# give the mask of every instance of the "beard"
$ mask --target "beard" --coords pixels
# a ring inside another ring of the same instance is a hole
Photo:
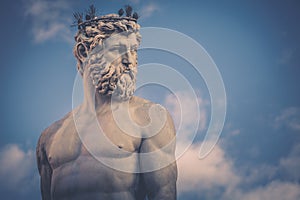
[[[107,96],[111,96],[113,100],[125,101],[129,100],[133,95],[135,91],[136,87],[135,88],[136,82],[136,76],[137,72],[135,67],[133,70],[129,70],[125,71],[125,66],[121,63],[117,64],[109,63],[102,61],[103,62],[91,64],[94,62],[90,62],[89,71],[90,69],[90,76],[95,87],[97,92],[98,92],[102,95]],[[99,60],[104,60],[100,58]]]

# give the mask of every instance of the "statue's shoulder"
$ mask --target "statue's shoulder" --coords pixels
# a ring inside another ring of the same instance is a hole
[[[134,109],[137,112],[141,113],[148,114],[150,108],[158,108],[157,112],[158,111],[159,112],[163,110],[167,111],[166,110],[162,105],[158,104],[146,99],[140,97],[134,96],[133,97],[131,100],[131,105]]]
[[[37,148],[47,147],[46,146],[51,142],[51,138],[53,138],[53,137],[57,131],[61,128],[63,124],[68,118],[72,117],[72,111],[68,113],[62,118],[63,119],[58,120],[53,123],[42,132],[39,138]]]
[[[156,103],[152,102],[151,101],[140,97],[134,96],[133,96],[130,101],[131,104],[134,108],[139,109],[143,108],[150,107]]]
[[[161,120],[165,120],[166,115],[168,117],[169,114],[166,108],[165,109],[162,105],[155,103],[143,98],[134,96],[131,100],[131,104],[134,109],[134,114],[136,118],[137,116],[137,121],[141,121],[141,124],[145,125],[151,122],[150,113],[154,119]],[[151,112],[150,110],[151,108]]]
[[[148,138],[155,146],[160,148],[165,146],[172,141],[176,134],[175,125],[174,127],[174,122],[168,110],[161,105],[142,98],[137,97],[134,99],[136,106],[136,108],[134,113],[133,118],[138,124],[146,128],[144,129],[143,136],[144,138]]]
[[[36,149],[36,153],[38,168],[38,169],[41,174],[41,169],[43,165],[45,165],[46,162],[48,166],[49,165],[47,155],[47,151],[49,148],[53,139],[53,137],[55,134],[57,132],[64,122],[64,121],[70,117],[72,112],[70,112],[61,119],[57,121],[52,124],[42,132],[39,138]]]

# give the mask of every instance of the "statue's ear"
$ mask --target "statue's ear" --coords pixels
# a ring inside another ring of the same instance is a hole
[[[76,54],[78,55],[76,55],[79,60],[83,63],[84,61],[87,57],[87,52],[88,54],[87,48],[83,43],[79,43],[78,45],[77,43],[76,50]]]

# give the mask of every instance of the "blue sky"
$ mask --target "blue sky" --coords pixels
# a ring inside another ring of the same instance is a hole
[[[172,29],[188,35],[204,47],[218,67],[224,82],[227,98],[227,114],[224,128],[219,141],[210,155],[202,161],[197,159],[198,148],[202,141],[210,119],[210,102],[208,90],[201,78],[195,74],[187,62],[169,53],[149,50],[140,51],[139,64],[154,62],[168,65],[184,74],[196,90],[202,111],[199,132],[193,144],[183,157],[179,159],[179,170],[180,178],[178,182],[179,199],[240,199],[244,200],[259,199],[300,199],[300,97],[299,92],[300,78],[300,30],[299,26],[300,14],[300,4],[297,0],[279,1],[181,1],[177,0],[153,1],[136,0],[126,1],[110,1],[32,0],[16,2],[5,0],[1,2],[1,60],[0,87],[1,91],[0,110],[3,115],[0,122],[1,131],[0,140],[0,192],[3,199],[40,199],[38,177],[35,161],[35,146],[41,131],[72,109],[72,92],[76,71],[76,62],[72,52],[73,40],[76,30],[68,26],[73,22],[72,15],[73,11],[83,11],[91,4],[95,4],[101,15],[115,12],[122,6],[129,3],[141,14],[139,22],[142,27],[162,27]],[[149,87],[137,92],[141,95],[166,106],[171,109],[171,114],[176,115],[176,105],[172,100],[172,95],[165,90],[156,86]],[[181,114],[185,116],[192,115],[194,107],[190,106]],[[179,95],[188,103],[183,90]],[[165,94],[158,97],[157,93]]]

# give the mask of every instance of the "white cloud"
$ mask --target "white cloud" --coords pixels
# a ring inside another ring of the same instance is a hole
[[[240,135],[241,132],[240,129],[234,129],[236,130],[232,130],[230,133],[231,136],[235,136]]]
[[[281,159],[280,160],[280,169],[286,178],[292,181],[299,181],[300,179],[300,144],[296,144],[292,149],[292,150],[288,156]]]
[[[175,126],[176,130],[176,157],[182,155],[188,146],[191,145],[196,136],[207,128],[208,109],[209,101],[185,91],[179,91],[172,94],[170,94],[165,97],[164,104],[170,113],[174,121]]]
[[[24,1],[25,8],[24,15],[30,19],[32,23],[32,32],[34,39],[34,41],[38,43],[43,42],[50,39],[59,38],[64,40],[68,42],[72,42],[73,37],[69,28],[72,22],[70,14],[70,6],[68,2],[64,0],[55,0],[51,1],[43,0],[30,0],[28,1]]]
[[[206,199],[241,200],[254,200],[258,199],[271,200],[279,200],[284,199],[289,200],[300,199],[300,187],[299,183],[300,177],[300,144],[296,144],[288,155],[280,159],[278,165],[272,165],[267,163],[261,164],[253,163],[250,167],[238,166],[234,159],[228,157],[226,153],[218,143],[211,153],[204,160],[199,160],[198,156],[200,144],[197,144],[193,144],[177,162],[179,171],[178,184],[179,197],[185,198],[185,195],[193,194],[194,197]],[[298,130],[288,122],[298,119],[299,108],[290,108],[283,111],[276,119],[280,126],[287,126],[294,130]],[[233,129],[229,136],[241,135],[241,129]],[[185,145],[180,140],[177,146]],[[191,116],[190,120],[194,119]]]
[[[177,162],[179,174],[177,183],[179,196],[183,198],[185,194],[192,194],[198,198],[208,199],[239,200],[291,200],[300,199],[299,170],[299,160],[300,145],[295,146],[289,156],[281,161],[279,166],[265,165],[259,165],[249,168],[250,170],[246,173],[241,171],[241,168],[235,165],[234,160],[226,156],[226,152],[218,145],[216,145],[211,153],[204,159],[200,160],[198,157],[199,148],[200,144],[193,144]],[[282,180],[275,176],[282,172],[283,166],[288,168],[291,177],[295,177],[294,179]],[[295,159],[297,155],[298,159]]]
[[[38,188],[38,174],[36,166],[35,153],[31,149],[26,152],[22,150],[19,146],[15,144],[11,144],[1,149],[0,154],[0,184],[2,189],[8,190],[12,190],[19,193],[27,193],[35,189],[33,188]]]
[[[35,32],[35,40],[38,42],[47,40],[51,38],[54,38],[61,30],[62,32],[65,26],[61,24],[55,23],[50,25],[48,26],[50,27],[46,27],[42,29],[36,29]]]
[[[189,148],[181,158],[177,161],[179,174],[178,179],[178,189],[179,193],[191,193],[189,192],[198,193],[200,197],[200,195],[206,191],[210,191],[220,187],[225,189],[225,193],[230,193],[237,185],[240,181],[240,177],[235,174],[234,170],[233,163],[230,159],[226,157],[224,152],[217,144],[213,150],[208,156],[203,159],[198,159],[199,148],[200,144],[194,144]]]
[[[300,108],[296,107],[290,107],[285,109],[275,118],[274,123],[274,127],[277,128],[282,127],[286,127],[292,130],[299,131],[300,131]]]
[[[262,182],[268,182],[274,179],[274,178],[278,172],[278,166],[276,166],[265,164],[257,164],[255,167],[251,166],[250,165],[246,172],[242,173],[244,175],[240,175],[243,177],[243,185],[253,186],[258,184]]]
[[[259,164],[250,166],[246,173],[241,171],[239,168],[240,173],[239,177],[241,181],[237,188],[234,189],[233,192],[223,196],[222,199],[227,199],[254,200],[258,199],[271,200],[291,200],[300,199],[300,184],[299,186],[300,174],[299,170],[300,168],[300,144],[296,144],[292,149],[290,153],[285,157],[281,158],[278,165],[273,165],[265,164],[259,165]],[[283,114],[283,118],[285,118]]]
[[[189,136],[190,132],[194,132],[195,131],[190,128],[193,128],[195,123],[199,121],[199,125],[197,130],[196,131],[201,131],[205,130],[206,126],[207,126],[208,110],[207,106],[209,105],[209,101],[197,96],[195,96],[187,92],[183,91],[180,91],[175,93],[175,97],[174,95],[167,95],[164,102],[173,118],[176,127],[182,126],[181,127],[184,133]]]
[[[211,153],[203,159],[198,158],[201,143],[195,143],[188,147],[187,142],[195,132],[204,131],[207,127],[208,111],[209,101],[198,96],[196,97],[186,92],[180,91],[182,92],[176,92],[175,95],[168,95],[165,99],[165,104],[173,117],[176,127],[181,127],[181,133],[177,133],[177,153],[185,152],[177,161],[179,174],[177,183],[179,195],[191,193],[198,194],[198,198],[203,197],[203,193],[214,190],[216,188],[223,188],[225,194],[230,193],[235,189],[240,181],[240,177],[236,175],[232,160],[226,157],[225,153],[219,145],[215,145]],[[199,126],[197,130],[194,130],[195,128],[194,124],[198,122],[199,119]],[[200,115],[197,114],[196,110],[200,110]],[[184,152],[187,147],[188,149]]]
[[[156,12],[160,10],[160,8],[158,7],[159,6],[153,3],[149,3],[149,4],[141,8],[140,14],[141,18],[147,18],[151,16]]]
[[[256,189],[249,192],[237,194],[234,199],[247,200],[293,200],[300,199],[300,185],[297,183],[275,181],[274,181],[263,187],[260,187]]]

